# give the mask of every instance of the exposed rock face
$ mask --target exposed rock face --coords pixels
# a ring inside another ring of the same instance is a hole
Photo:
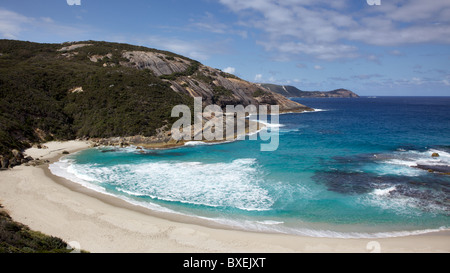
[[[82,87],[76,87],[68,91],[71,93],[80,93],[84,92],[84,91]]]
[[[1,169],[7,169],[9,166],[9,159],[6,157],[0,156],[0,165]]]
[[[0,147],[1,167],[20,163],[25,159],[12,155],[11,148],[21,150],[36,143],[54,139],[93,138],[142,135],[146,137],[145,141],[163,141],[166,137],[155,135],[156,129],[174,122],[169,111],[177,104],[193,105],[192,97],[201,97],[204,105],[217,104],[223,108],[228,105],[280,105],[280,112],[291,112],[314,111],[312,109],[288,99],[265,88],[238,78],[231,74],[203,65],[196,61],[170,52],[138,46],[124,44],[92,41],[57,44],[42,44],[20,41],[0,40],[2,70],[0,82],[4,83],[6,96],[0,97],[0,104],[6,109],[11,108],[11,112],[0,118],[0,139],[7,144]],[[9,102],[19,100],[20,96],[24,98],[39,97],[43,100],[28,100],[24,103],[18,103],[11,107]],[[30,73],[30,80],[22,82],[22,73],[15,73],[16,69]],[[49,64],[41,67],[42,60]],[[31,120],[22,126],[23,120]],[[121,144],[126,145],[127,139]]]
[[[169,75],[175,73],[181,73],[185,71],[191,64],[189,61],[178,57],[171,57],[164,54],[155,52],[135,51],[129,52],[124,52],[122,56],[130,61],[130,65],[136,68],[141,69],[149,69],[157,76],[165,75]]]
[[[100,60],[103,60],[105,58],[111,59],[113,54],[109,53],[105,55],[95,55],[89,56],[89,58],[92,62],[96,63]]]
[[[87,46],[92,46],[92,44],[86,44],[83,43],[79,44],[75,44],[63,47],[57,51],[63,52],[72,51],[79,48]]]
[[[170,83],[172,88],[175,92],[184,93],[192,97],[202,97],[205,105],[216,104],[222,107],[229,105],[241,105],[246,106],[251,104],[256,105],[280,105],[280,112],[295,111],[312,111],[314,110],[284,97],[256,84],[245,81],[234,76],[190,60],[171,56],[158,52],[131,51],[123,53],[123,57],[128,59],[130,63],[120,63],[140,69],[149,69],[157,76],[161,77]]]
[[[4,156],[0,155],[0,169],[5,169],[12,168],[19,165],[27,163],[30,161],[33,161],[33,158],[29,157],[25,158],[22,152],[16,149],[12,149],[11,152],[12,156]]]

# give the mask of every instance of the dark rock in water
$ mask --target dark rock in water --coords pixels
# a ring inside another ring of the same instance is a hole
[[[446,165],[417,165],[416,168],[417,168],[431,172],[446,173],[450,173],[450,166]]]
[[[103,153],[116,152],[120,150],[117,149],[104,149],[100,151]]]
[[[434,153],[433,152],[432,157],[439,157],[440,156],[439,153]]]
[[[315,181],[327,186],[328,190],[335,192],[346,194],[362,194],[367,193],[373,190],[372,183],[376,178],[369,175],[365,173],[358,173],[339,171],[334,171],[330,172],[324,172],[318,173],[312,177]]]

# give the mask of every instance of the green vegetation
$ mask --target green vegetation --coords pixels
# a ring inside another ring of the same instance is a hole
[[[254,97],[260,97],[266,94],[267,94],[267,92],[260,88],[258,88],[257,91],[256,90],[253,94]]]
[[[195,73],[192,77],[198,81],[202,82],[209,85],[213,84],[214,78],[209,75],[204,74],[199,72]]]
[[[141,50],[162,52],[170,57],[187,58],[171,53],[123,44],[87,41],[82,43],[91,44],[66,53],[78,53],[65,56],[58,50],[67,44],[40,44],[20,41],[0,40],[0,113],[0,155],[10,156],[10,149],[24,149],[33,143],[54,140],[65,140],[84,137],[91,138],[97,137],[102,138],[117,136],[131,136],[136,135],[153,136],[158,128],[172,124],[176,119],[170,117],[172,107],[178,104],[193,105],[192,98],[175,92],[170,88],[170,84],[163,81],[148,70],[140,70],[119,65],[103,67],[101,63],[118,63],[128,61],[122,57],[122,50]],[[112,53],[111,58],[107,57],[97,63],[90,61],[89,57],[95,55],[105,56]],[[199,63],[192,60],[192,65],[184,74],[194,74],[198,69]]]
[[[191,65],[183,72],[176,72],[169,75],[162,75],[158,78],[162,79],[175,81],[178,77],[187,76],[191,76],[196,72],[197,72],[200,66],[200,63],[196,61],[191,61]]]
[[[221,76],[225,78],[228,78],[239,79],[238,77],[232,74],[221,71],[219,74]]]
[[[6,212],[0,210],[0,253],[69,253],[73,250],[67,247],[69,245],[59,238],[48,236],[38,232],[30,230],[28,227],[14,221],[11,218]]]
[[[233,92],[230,90],[222,86],[214,86],[213,89],[214,94],[212,100],[213,98],[213,103],[216,103],[220,101],[220,100],[224,98],[228,98],[233,96]]]

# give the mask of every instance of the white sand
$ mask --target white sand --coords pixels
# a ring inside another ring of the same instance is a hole
[[[415,236],[381,239],[335,239],[304,237],[290,235],[257,233],[220,229],[168,220],[153,215],[147,210],[129,205],[118,199],[95,193],[50,174],[47,165],[37,167],[20,166],[8,171],[0,172],[0,202],[15,220],[29,226],[32,229],[61,238],[67,242],[77,242],[83,249],[93,252],[162,252],[169,253],[192,252],[231,252],[236,253],[289,252],[369,252],[371,245],[379,246],[381,252],[450,252],[450,233],[444,232]],[[88,143],[75,141],[61,143],[57,142],[47,143],[48,150],[31,149],[26,151],[27,155],[53,161],[58,159],[64,149],[71,152],[90,147]]]

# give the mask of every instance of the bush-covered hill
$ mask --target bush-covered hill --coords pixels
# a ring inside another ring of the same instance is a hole
[[[166,125],[168,129],[176,119],[170,117],[173,106],[180,104],[193,106],[193,97],[201,96],[206,104],[214,103],[220,105],[279,104],[282,111],[302,111],[310,109],[255,84],[244,81],[230,74],[205,66],[194,60],[169,52],[144,47],[115,43],[90,41],[59,44],[46,44],[9,40],[0,40],[0,169],[4,159],[12,157],[11,149],[21,150],[35,143],[53,140],[65,140],[77,138],[103,138],[137,136],[151,137],[156,135]]]
[[[22,149],[35,142],[47,141],[55,139],[64,140],[79,137],[104,137],[134,135],[154,135],[156,129],[171,123],[170,113],[173,106],[179,104],[191,104],[193,99],[184,94],[174,92],[168,83],[157,77],[148,69],[139,70],[119,63],[129,61],[122,57],[122,50],[135,50],[143,48],[128,45],[99,42],[88,42],[93,45],[79,48],[75,51],[61,51],[62,44],[41,44],[0,39],[0,154],[7,155],[12,148]],[[101,60],[92,62],[90,56],[111,54],[107,64]]]

